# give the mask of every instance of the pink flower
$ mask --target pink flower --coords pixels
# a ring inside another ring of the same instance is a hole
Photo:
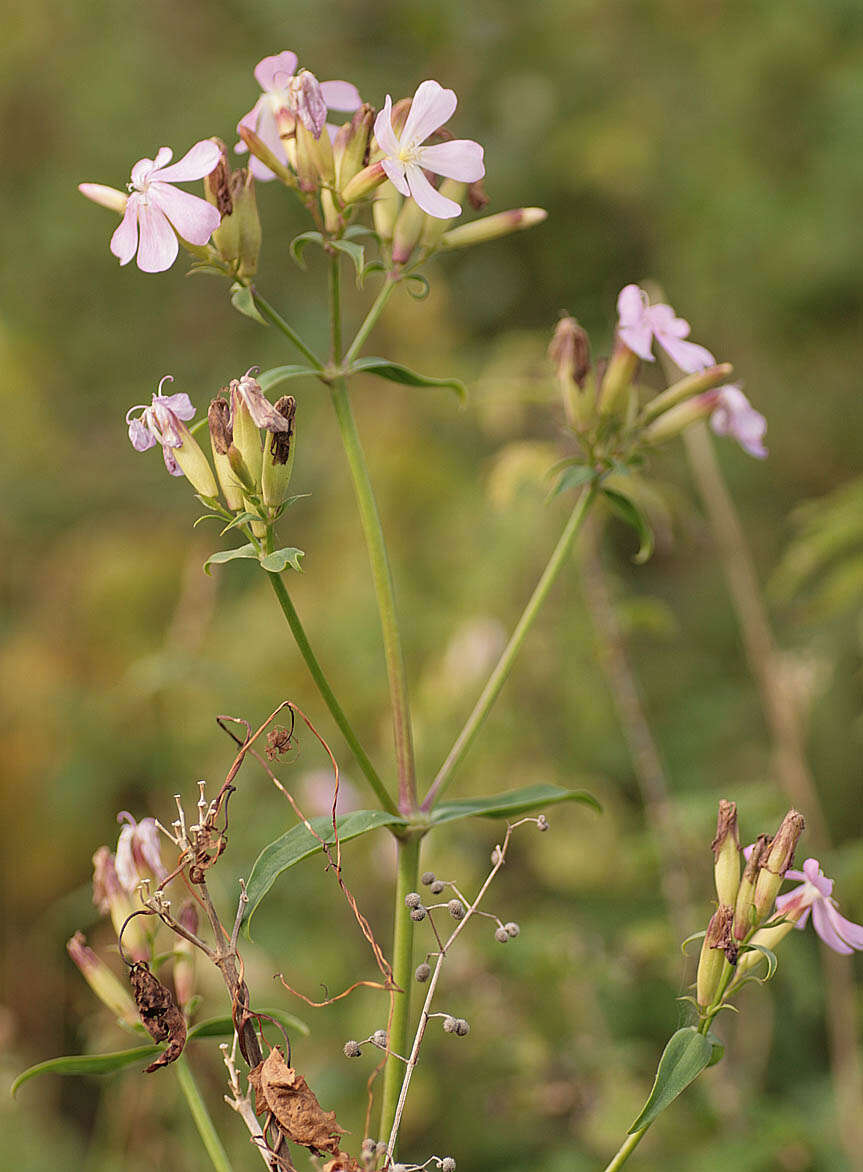
[[[162,447],[165,464],[169,473],[174,476],[183,476],[172,450],[181,448],[185,438],[189,436],[188,430],[181,421],[190,420],[194,415],[196,410],[186,393],[178,393],[171,395],[161,395],[161,389],[165,381],[172,381],[172,376],[167,375],[160,381],[158,392],[152,396],[151,406],[136,405],[126,413],[130,441],[135,450],[142,452],[150,449],[158,442]],[[141,417],[129,419],[133,412],[142,411]]]
[[[736,440],[745,451],[754,457],[762,459],[767,457],[768,452],[762,440],[768,424],[765,417],[753,408],[739,386],[730,384],[719,388],[719,395],[717,405],[710,418],[710,425],[715,434],[722,436],[729,436]]]
[[[796,928],[804,929],[811,910],[814,930],[830,948],[842,954],[850,954],[855,950],[863,950],[863,926],[850,922],[838,912],[836,901],[832,897],[833,881],[825,877],[816,858],[809,858],[804,862],[802,871],[788,870],[785,877],[801,881],[801,886],[776,899],[776,910],[789,919],[796,921]]]
[[[173,186],[177,182],[201,179],[215,168],[220,158],[219,146],[211,140],[201,140],[174,164],[168,167],[173,154],[170,148],[160,147],[155,159],[140,159],[132,169],[129,195],[122,221],[111,238],[110,249],[124,266],[137,254],[137,266],[144,272],[160,272],[169,269],[178,255],[178,236],[198,246],[205,245],[221,221],[219,211],[205,200]]]
[[[115,859],[115,869],[120,885],[129,893],[133,893],[143,878],[163,879],[167,874],[161,859],[159,834],[154,818],[145,818],[138,822],[127,812],[123,811],[118,816],[118,821],[124,822],[119,835]]]
[[[402,195],[412,197],[423,211],[436,218],[450,218],[460,214],[461,209],[458,203],[440,194],[427,179],[424,170],[467,183],[475,182],[484,176],[483,148],[473,140],[453,140],[425,147],[421,144],[452,117],[457,105],[457,97],[452,90],[442,88],[435,80],[426,80],[416,90],[400,139],[394,132],[391,115],[392,103],[389,95],[375,121],[374,132],[377,142],[383,153],[382,164],[388,178]]]
[[[706,348],[685,340],[690,332],[689,322],[677,317],[672,307],[666,304],[649,304],[648,295],[637,285],[629,284],[619,293],[617,307],[619,316],[618,335],[627,347],[645,361],[654,361],[651,347],[654,340],[660,345],[681,370],[691,374],[715,364],[715,358]]]
[[[361,106],[361,99],[355,85],[339,80],[320,83],[306,70],[294,78],[298,58],[292,51],[283,51],[279,54],[263,58],[254,69],[254,75],[263,92],[253,108],[237,124],[251,129],[281,161],[289,162],[279,131],[279,116],[299,117],[311,132],[318,138],[323,127],[327,110],[352,112]],[[267,180],[274,178],[274,173],[253,156],[249,166],[256,179]],[[236,153],[245,153],[248,148],[244,142],[235,145]],[[333,134],[336,127],[328,127]]]

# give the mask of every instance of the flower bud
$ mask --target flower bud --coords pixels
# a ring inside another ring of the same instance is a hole
[[[563,400],[568,426],[582,431],[589,421],[589,415],[592,405],[588,400],[589,396],[583,393],[588,375],[591,369],[589,338],[576,319],[570,316],[563,316],[559,321],[548,349],[548,356],[554,365]]]
[[[722,363],[686,376],[669,387],[646,404],[642,417],[645,422],[650,422],[671,408],[699,394],[717,387],[726,382],[733,371],[733,366],[728,363]]]
[[[696,999],[700,1007],[704,1009],[711,1005],[717,992],[721,975],[727,958],[733,964],[737,953],[732,931],[734,913],[732,907],[721,904],[710,920],[705,936],[699,961],[696,982]]]
[[[716,834],[711,844],[715,859],[714,868],[716,890],[720,904],[734,906],[739,885],[740,871],[739,846],[736,803],[721,799],[719,803]]]
[[[482,218],[446,231],[440,238],[440,248],[448,250],[471,246],[508,235],[514,232],[530,228],[544,222],[548,214],[543,208],[529,207],[513,209]]]
[[[757,839],[751,850],[741,878],[735,903],[734,924],[734,935],[737,940],[742,940],[757,923],[754,905],[754,898],[756,883],[762,860],[766,855],[771,841],[768,835],[761,834]]]
[[[182,442],[179,447],[171,448],[171,452],[178,466],[199,495],[206,498],[216,498],[219,494],[219,488],[208,460],[196,440],[183,421],[178,419],[176,423],[176,430]]]
[[[297,172],[300,190],[304,192],[317,192],[322,186],[333,188],[335,181],[335,167],[331,143],[328,133],[324,132],[318,139],[303,123],[298,122],[296,132]]]
[[[78,187],[79,192],[92,201],[123,216],[125,211],[128,195],[116,189],[101,184],[89,183],[80,183]]]
[[[436,248],[450,221],[444,218],[426,215],[420,239],[420,245],[425,251]],[[439,189],[440,194],[462,206],[468,188],[464,183],[450,178],[445,178],[441,183]]]
[[[238,135],[253,156],[257,158],[267,167],[287,186],[296,189],[297,181],[293,173],[258,136],[252,129],[241,124],[237,128]]]
[[[693,424],[709,416],[713,411],[719,399],[719,390],[711,390],[690,398],[664,412],[646,427],[642,433],[642,439],[646,444],[655,445],[676,437]]]
[[[243,484],[232,469],[229,454],[233,439],[233,434],[230,422],[230,404],[225,398],[214,398],[208,409],[208,423],[211,440],[211,445],[216,474],[229,509],[239,511],[242,507],[243,496],[242,492]]]
[[[426,219],[426,214],[413,199],[405,199],[402,205],[394,226],[392,242],[392,259],[395,264],[405,264],[409,259],[421,235]]]
[[[788,920],[780,924],[760,928],[752,937],[750,944],[757,945],[773,950],[795,926],[793,920]],[[756,965],[761,960],[765,958],[756,948],[740,952],[737,967],[737,974],[735,981],[739,980],[740,976]]]
[[[630,387],[638,367],[639,357],[618,339],[614,351],[606,369],[599,392],[599,407],[602,414],[611,415],[617,412]]]
[[[177,1004],[182,1008],[187,1007],[195,993],[195,954],[197,950],[191,942],[178,936],[174,951],[173,980]],[[188,931],[196,935],[198,931],[198,911],[194,902],[188,900],[179,911],[178,922]]]
[[[390,241],[393,235],[395,223],[402,205],[403,198],[391,182],[386,182],[378,191],[372,203],[372,214],[376,232],[382,241]]]
[[[755,913],[759,921],[770,913],[786,872],[790,866],[797,843],[805,827],[805,820],[800,813],[792,809],[785,816],[772,842],[757,878],[754,899]]]
[[[242,462],[256,491],[260,485],[262,469],[262,448],[259,428],[253,419],[249,408],[233,381],[231,387],[231,416],[233,428],[233,443],[242,458]],[[239,470],[233,461],[232,468],[236,474]]]
[[[386,181],[387,177],[381,162],[376,162],[367,166],[350,179],[340,193],[340,197],[345,206],[366,198],[378,187]]]
[[[295,431],[294,424],[296,408],[296,402],[293,396],[288,395],[280,398],[274,406],[277,412],[290,423],[289,430],[267,433],[262,470],[262,498],[265,505],[271,508],[276,508],[286,500],[293,468],[295,451]]]
[[[336,180],[335,185],[338,193],[368,164],[370,137],[375,113],[373,107],[366,103],[360,106],[353,115],[350,121],[340,127],[333,143],[333,151]]]
[[[105,963],[87,946],[85,936],[79,930],[67,943],[67,951],[74,962],[95,994],[115,1016],[130,1025],[134,1025],[139,1021],[136,1007],[128,991]]]

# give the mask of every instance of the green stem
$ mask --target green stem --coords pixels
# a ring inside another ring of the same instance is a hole
[[[344,366],[348,367],[355,359],[381,315],[389,300],[397,284],[397,280],[388,275],[366,317],[360,326],[344,357]]]
[[[174,1070],[200,1136],[214,1168],[219,1172],[232,1172],[231,1163],[215,1129],[213,1122],[184,1054],[174,1064]]]
[[[413,954],[414,926],[404,902],[406,894],[417,890],[419,882],[420,836],[397,840],[398,855],[394,915],[393,950],[393,981],[402,992],[396,993],[389,1029],[389,1050],[393,1052],[386,1057],[379,1133],[381,1137],[389,1136],[394,1122],[400,1091],[405,1072],[405,1063],[397,1055],[406,1056],[409,1045],[410,994],[413,982]]]
[[[650,1125],[649,1124],[643,1128],[628,1136],[614,1157],[603,1172],[615,1172],[623,1166],[642,1138]]]
[[[324,365],[320,360],[306,345],[284,318],[256,291],[252,288],[252,293],[255,305],[263,317],[280,330],[312,365],[318,372],[323,371]]]
[[[536,618],[560,571],[567,562],[574,542],[597,491],[596,485],[592,485],[583,490],[552,554],[510,638],[461,732],[440,769],[422,804],[423,811],[429,811],[451,780],[455,771],[462,761],[490,711],[510,672],[527,634]]]
[[[406,816],[415,813],[417,805],[414,754],[405,665],[396,611],[393,583],[384,536],[364,454],[351,407],[344,378],[338,378],[331,384],[331,396],[351,474],[370,561],[373,581],[380,617],[392,710],[394,738],[399,790],[399,811]],[[331,303],[332,361],[339,363],[341,342],[339,259],[333,258],[331,266],[330,297]]]
[[[298,648],[315,683],[331,714],[383,808],[392,813],[397,813],[396,805],[359,741],[355,732],[334,694],[324,673],[312,650],[298,614],[291,600],[281,575],[267,571],[268,576]]]

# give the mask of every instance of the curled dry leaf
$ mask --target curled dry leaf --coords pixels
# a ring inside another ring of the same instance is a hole
[[[355,1166],[339,1149],[339,1138],[345,1131],[337,1124],[335,1111],[324,1111],[303,1076],[288,1065],[279,1049],[273,1049],[265,1060],[249,1072],[249,1081],[255,1091],[257,1112],[261,1114],[265,1110],[272,1114],[288,1139],[317,1153],[328,1152],[337,1158],[330,1163],[333,1171],[355,1172]]]
[[[361,1172],[361,1167],[357,1160],[344,1151],[339,1151],[335,1157],[323,1165],[323,1172]]]
[[[159,1058],[145,1068],[145,1073],[150,1073],[175,1061],[183,1051],[187,1033],[185,1020],[171,993],[151,972],[145,961],[131,965],[130,976],[133,996],[143,1024],[153,1039],[158,1042],[168,1040],[169,1044]]]

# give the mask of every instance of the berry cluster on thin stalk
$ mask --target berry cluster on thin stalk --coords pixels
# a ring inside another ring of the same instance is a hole
[[[504,924],[497,915],[480,909],[480,905],[495,877],[504,864],[513,831],[522,825],[533,824],[541,831],[547,830],[549,823],[544,815],[526,817],[508,825],[503,841],[492,850],[491,868],[473,900],[469,900],[452,880],[441,880],[431,870],[422,873],[421,882],[436,897],[449,891],[452,897],[436,903],[424,902],[420,892],[409,892],[403,901],[410,920],[416,924],[426,922],[432,931],[437,947],[429,951],[414,972],[415,981],[428,987],[409,1055],[393,1055],[406,1065],[389,1138],[376,1144],[371,1140],[365,1141],[366,1163],[375,1169],[383,1158],[382,1167],[415,1169],[428,1167],[429,1161],[421,1165],[392,1165],[400,1127],[413,1074],[419,1062],[421,1048],[428,1024],[434,1018],[441,1018],[444,1033],[461,1038],[469,1035],[470,1027],[466,1019],[446,1011],[431,1011],[443,967],[457,938],[473,918],[486,918],[495,922],[494,940],[505,943],[521,934],[519,926],[514,920]],[[386,1030],[380,1029],[363,1041],[351,1040],[344,1045],[345,1057],[360,1058],[365,1043],[386,1050],[388,1042]],[[435,912],[439,917],[445,915],[456,922],[449,932],[442,932],[436,920]],[[455,1170],[455,1161],[448,1157],[443,1160],[431,1157],[443,1172]]]

